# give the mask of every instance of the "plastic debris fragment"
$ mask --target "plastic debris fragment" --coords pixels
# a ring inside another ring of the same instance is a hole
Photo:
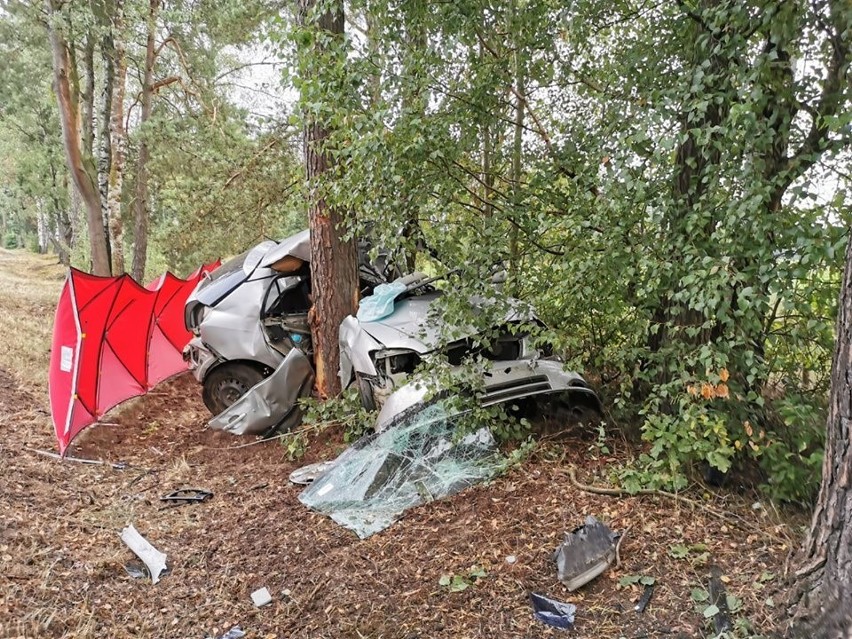
[[[167,569],[166,563],[167,555],[159,551],[144,538],[132,524],[122,530],[121,539],[145,564],[151,576],[153,584],[158,583],[161,573]]]
[[[530,597],[534,612],[534,617],[541,622],[553,627],[561,629],[571,629],[574,624],[576,609],[575,605],[548,598],[543,595],[536,593],[530,593]]]
[[[255,606],[259,608],[267,605],[272,602],[272,598],[268,588],[264,587],[251,593],[251,599]]]
[[[578,589],[602,573],[615,560],[617,536],[605,525],[592,516],[588,516],[584,525],[567,534],[563,542],[556,550],[554,556],[557,566],[558,579],[571,591]]]

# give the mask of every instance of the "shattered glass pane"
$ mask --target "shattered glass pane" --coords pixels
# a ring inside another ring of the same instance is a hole
[[[485,427],[462,436],[457,435],[458,427],[467,413],[453,412],[447,400],[441,400],[415,412],[409,412],[399,421],[380,433],[368,435],[357,442],[338,457],[331,469],[300,494],[299,500],[310,508],[328,515],[336,522],[353,531],[363,539],[390,526],[408,508],[456,493],[465,488],[493,477],[502,467],[503,460],[496,448],[491,432]]]

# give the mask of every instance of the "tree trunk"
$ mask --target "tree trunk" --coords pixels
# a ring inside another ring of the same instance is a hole
[[[38,201],[36,204],[37,222],[37,228],[38,250],[39,254],[43,254],[47,253],[50,243],[50,227],[47,212],[42,201]]]
[[[92,174],[86,165],[77,126],[78,116],[78,96],[72,94],[69,79],[70,74],[67,45],[55,22],[54,18],[58,9],[53,0],[45,0],[45,6],[48,16],[48,33],[53,57],[54,87],[57,97],[63,137],[63,144],[69,168],[73,181],[86,209],[92,262],[92,272],[97,275],[106,276],[110,275],[110,266],[103,228],[100,201]]]
[[[800,631],[807,625],[810,635],[828,639],[852,637],[852,242],[848,242],[846,262],[839,300],[835,350],[832,368],[829,413],[827,420],[827,435],[821,487],[808,536],[797,558],[796,569],[792,575],[793,586],[789,609]]]
[[[425,72],[423,66],[427,48],[427,31],[424,23],[426,10],[424,0],[409,0],[401,5],[402,18],[406,31],[406,46],[403,52],[402,65],[402,76],[406,79],[402,89],[401,108],[403,117],[425,119],[428,100],[428,94],[425,88]],[[401,210],[404,214],[404,221],[402,230],[403,246],[402,264],[406,273],[415,272],[419,249],[425,244],[422,230],[420,225],[422,198],[409,185],[402,190]]]
[[[326,123],[308,120],[305,125],[304,138],[304,154],[309,196],[309,223],[311,238],[312,309],[310,315],[316,375],[316,392],[322,400],[340,393],[340,383],[337,373],[339,362],[338,329],[344,317],[356,311],[358,300],[357,264],[354,238],[344,239],[344,216],[341,211],[328,205],[322,193],[319,183],[332,166],[333,160],[325,146],[330,133]],[[300,0],[300,18],[302,26],[324,32],[334,40],[330,46],[340,46],[344,27],[343,2],[337,0],[330,9],[314,17],[315,0]],[[315,39],[314,49],[303,54],[321,56],[328,51],[322,39]]]
[[[114,239],[111,233],[108,203],[110,168],[112,159],[111,120],[113,104],[113,96],[115,73],[114,57],[115,53],[112,34],[108,33],[102,40],[101,51],[103,67],[103,82],[99,107],[100,111],[98,122],[98,152],[97,165],[98,187],[101,204],[104,232],[109,241],[108,245],[113,273],[117,275],[124,272],[123,264],[118,265],[116,261]]]
[[[147,164],[149,157],[149,150],[146,138],[145,125],[151,116],[153,92],[153,69],[156,57],[155,45],[156,20],[159,7],[159,0],[150,0],[147,30],[146,54],[141,99],[141,114],[139,128],[142,134],[139,149],[137,163],[136,194],[134,212],[134,247],[131,273],[133,278],[140,282],[144,277],[147,255],[149,219],[148,184]]]
[[[83,54],[84,87],[81,92],[82,110],[81,135],[84,157],[93,158],[94,144],[94,128],[95,124],[94,107],[95,78],[94,61],[94,42],[92,34],[87,32]]]
[[[50,162],[51,186],[51,192],[50,201],[52,206],[51,217],[53,222],[51,232],[51,242],[61,264],[70,267],[70,252],[73,246],[73,227],[69,215],[70,201],[67,209],[58,195],[60,186],[58,181],[57,168],[52,158]],[[67,180],[63,183],[63,187],[67,190]]]
[[[525,97],[526,69],[522,36],[518,33],[518,40],[515,45],[513,57],[515,90],[514,91],[516,100],[515,107],[511,164],[512,204],[512,214],[517,217],[521,206],[521,180],[523,164],[523,133],[525,113]],[[508,291],[510,295],[518,295],[520,290],[519,276],[520,270],[520,258],[518,230],[517,225],[512,225],[510,232],[509,253],[510,257],[509,262],[510,271]],[[511,7],[513,21],[517,15],[517,3],[513,2]]]
[[[124,241],[121,207],[125,153],[124,104],[127,66],[123,38],[123,9],[121,0],[115,3],[113,48],[114,72],[114,90],[109,118],[109,137],[111,141],[109,170],[107,178],[107,218],[109,222],[109,234],[112,247],[113,273],[118,274],[125,273],[125,265],[123,245]]]

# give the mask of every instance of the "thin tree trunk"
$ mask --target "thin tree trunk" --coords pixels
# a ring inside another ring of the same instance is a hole
[[[111,126],[110,122],[112,110],[115,70],[114,57],[115,53],[112,34],[108,33],[102,40],[101,51],[103,67],[103,80],[100,101],[100,111],[98,121],[98,156],[97,160],[98,186],[105,234],[109,239],[108,245],[113,273],[118,275],[124,271],[123,264],[117,269],[114,242],[111,232],[108,203],[109,193],[109,180],[112,151]]]
[[[82,105],[82,120],[81,124],[83,153],[87,158],[94,158],[94,128],[95,124],[94,103],[95,81],[94,58],[94,41],[90,30],[86,36],[83,55],[84,86],[81,93]]]
[[[521,192],[520,188],[523,164],[523,132],[525,113],[525,98],[526,68],[521,33],[515,45],[513,59],[516,103],[515,108],[511,168],[512,200],[512,207],[513,215],[517,217],[520,211],[521,199]],[[509,278],[509,293],[513,295],[518,294],[519,288],[518,275],[520,271],[520,262],[518,228],[515,224],[510,228],[509,265],[510,269]],[[513,19],[517,17],[516,2],[512,2],[512,15]]]
[[[114,25],[114,35],[112,40],[115,70],[114,79],[114,90],[109,121],[109,137],[111,141],[111,155],[107,180],[107,218],[109,222],[110,239],[112,247],[113,273],[118,274],[125,273],[125,265],[123,245],[124,240],[121,210],[122,192],[125,157],[124,104],[127,66],[123,38],[123,8],[121,0],[115,2]]]
[[[830,400],[821,487],[808,536],[798,556],[797,568],[792,575],[793,587],[789,610],[800,629],[808,625],[810,635],[828,639],[852,637],[852,242],[848,242],[845,269],[839,298],[835,349],[832,368]]]
[[[321,193],[319,182],[332,166],[333,160],[325,145],[329,136],[329,129],[324,122],[308,121],[304,133],[304,154],[309,196],[309,224],[311,235],[312,309],[310,315],[316,375],[316,390],[319,397],[324,400],[340,393],[340,381],[337,375],[339,363],[338,328],[344,317],[356,311],[358,300],[358,288],[355,238],[347,240],[342,237],[344,230],[344,213],[328,204]],[[342,38],[344,27],[343,2],[337,0],[331,9],[313,17],[316,0],[300,0],[300,19],[303,26],[319,30],[337,40],[330,46],[336,46]],[[327,50],[318,38],[312,52],[303,52],[304,55],[321,54]]]
[[[37,223],[38,252],[42,254],[46,253],[50,245],[50,227],[46,210],[43,201],[36,201]]]
[[[149,159],[149,150],[146,137],[145,125],[150,118],[152,110],[153,86],[153,70],[156,58],[155,45],[156,20],[159,7],[159,0],[150,0],[147,29],[146,53],[141,101],[140,129],[142,133],[137,162],[136,193],[134,215],[134,247],[131,274],[134,279],[141,281],[144,277],[147,255],[149,221],[148,178],[147,164]]]
[[[50,162],[51,184],[51,196],[53,228],[51,235],[51,240],[60,262],[65,266],[70,266],[70,254],[73,244],[73,228],[68,211],[59,196],[59,188],[57,170],[52,158]],[[63,185],[67,190],[67,181]]]
[[[92,272],[97,275],[110,276],[110,266],[103,228],[100,202],[92,174],[87,168],[77,127],[78,116],[77,105],[77,96],[72,94],[69,82],[70,75],[67,46],[63,36],[55,25],[54,16],[58,9],[53,0],[45,0],[45,6],[48,16],[48,30],[53,60],[54,87],[57,97],[63,137],[63,144],[70,172],[75,186],[86,208],[87,220],[91,250]]]
[[[427,33],[424,24],[425,5],[423,0],[409,0],[402,5],[407,47],[403,53],[403,74],[404,82],[401,103],[403,117],[407,117],[424,119],[426,115],[427,97],[424,88],[425,81],[424,62],[427,46]],[[410,273],[415,270],[418,252],[423,240],[423,234],[420,225],[420,199],[409,186],[403,189],[401,206],[405,216],[402,232],[404,240],[404,252],[403,259],[405,272]]]

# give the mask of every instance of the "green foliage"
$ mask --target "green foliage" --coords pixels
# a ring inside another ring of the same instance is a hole
[[[656,581],[654,577],[646,576],[635,574],[621,576],[618,581],[618,585],[621,587],[627,587],[633,585],[637,585],[650,586],[654,585]]]
[[[461,592],[487,576],[487,572],[481,566],[473,565],[466,573],[460,574],[451,573],[442,575],[439,579],[439,586],[446,589],[451,593]]]
[[[303,423],[315,426],[322,426],[334,424],[341,424],[344,429],[344,441],[348,443],[355,441],[372,429],[376,415],[366,410],[361,404],[357,389],[351,387],[344,391],[340,397],[323,401],[319,401],[311,397],[298,400],[304,411]]]
[[[302,458],[307,451],[308,447],[308,441],[307,434],[302,430],[287,433],[287,434],[281,438],[281,443],[284,448],[286,456],[289,461],[296,461]]]
[[[8,231],[3,237],[3,247],[8,249],[12,249],[19,248],[19,242],[17,234],[13,231]]]

